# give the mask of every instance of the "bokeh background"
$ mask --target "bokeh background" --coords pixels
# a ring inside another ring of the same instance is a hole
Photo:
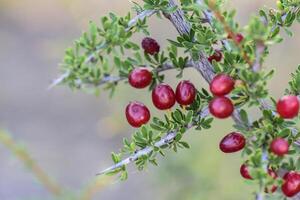
[[[133,91],[127,86],[120,86],[113,99],[109,99],[107,94],[103,93],[99,97],[71,91],[65,87],[57,87],[51,90],[47,90],[50,81],[58,75],[58,64],[61,60],[65,50],[86,28],[90,20],[99,21],[100,16],[113,12],[123,15],[131,8],[131,2],[123,0],[0,0],[0,127],[8,129],[16,140],[21,142],[47,173],[70,193],[77,193],[94,178],[95,173],[111,164],[110,153],[121,148],[122,137],[129,137],[134,130],[128,126],[123,113],[128,101],[138,99],[151,107],[149,92],[143,91]],[[92,199],[114,200],[119,199],[134,200],[145,199],[169,200],[198,199],[213,200],[217,199],[228,200],[253,199],[253,186],[244,183],[239,174],[240,154],[224,155],[218,149],[218,142],[227,132],[231,131],[231,120],[221,121],[215,120],[213,128],[208,131],[190,132],[185,139],[191,143],[191,150],[183,150],[178,153],[169,153],[165,159],[159,161],[160,167],[150,167],[144,172],[139,172],[134,168],[129,168],[129,180],[125,182],[109,181]],[[46,200],[54,199],[32,175],[4,146],[0,144],[0,200],[31,200],[35,199]],[[289,74],[295,70],[299,61],[299,51],[300,41],[299,37],[285,38],[285,42],[273,47],[265,66],[276,68],[276,74],[269,86],[274,97],[280,96],[288,85]],[[259,0],[231,0],[229,6],[238,8],[237,20],[245,25],[250,16],[256,13],[258,8],[264,5],[275,5],[275,1]],[[154,17],[150,20],[152,37],[156,38],[164,46],[167,37],[175,38],[176,32],[169,22]],[[185,79],[190,79],[198,86],[207,86],[196,73],[189,69],[184,75]],[[174,73],[168,72],[167,82],[175,86]],[[298,24],[293,28],[296,36],[300,34],[300,28]],[[142,38],[141,34],[136,38],[137,42]]]

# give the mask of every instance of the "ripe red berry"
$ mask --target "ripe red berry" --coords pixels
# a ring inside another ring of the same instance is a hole
[[[139,127],[148,122],[150,118],[150,112],[148,108],[142,103],[138,102],[132,102],[128,104],[126,108],[126,117],[129,124],[134,127]]]
[[[128,80],[131,86],[135,88],[144,88],[148,86],[152,81],[152,74],[149,70],[144,67],[139,67],[141,68],[135,68],[129,75]]]
[[[234,109],[234,107],[231,101],[231,100],[226,97],[215,97],[209,104],[209,110],[212,115],[216,117],[221,119],[229,117],[233,113]]]
[[[155,107],[161,110],[163,110],[170,109],[175,103],[175,94],[173,90],[169,85],[165,84],[159,84],[153,89],[152,94],[152,100]]]
[[[289,145],[288,141],[284,140],[286,139],[281,138],[277,138],[275,139],[271,142],[270,147],[271,152],[272,152],[277,155],[280,156],[282,156],[288,153],[289,149]]]
[[[210,84],[210,91],[216,96],[223,96],[228,94],[233,90],[235,85],[235,81],[228,75],[224,74],[217,74],[213,79]]]
[[[296,194],[300,192],[300,175],[299,173],[294,171],[291,171],[287,173],[283,176],[284,182],[281,188],[284,195],[288,197],[292,197],[296,195]]]
[[[235,36],[237,42],[240,43],[244,40],[244,36],[240,33],[237,33]],[[228,39],[232,39],[233,38],[229,35],[228,34]]]
[[[231,153],[236,152],[241,150],[245,147],[246,141],[245,137],[240,133],[236,132],[232,132],[224,137],[221,141],[219,145],[221,151],[222,151],[225,153]]]
[[[251,180],[252,178],[249,173],[248,166],[246,164],[242,164],[240,168],[240,172],[241,176],[245,178],[246,179],[247,179]]]
[[[293,118],[297,116],[299,111],[299,101],[297,97],[298,96],[289,95],[281,98],[277,103],[277,111],[278,113],[282,118],[289,119]]]
[[[275,185],[273,185],[269,188],[266,187],[265,190],[265,192],[268,193],[270,192],[273,193],[277,190],[277,186]],[[278,177],[277,173],[273,170],[269,168],[268,171],[269,176],[270,176],[274,179],[276,179]]]
[[[196,95],[196,90],[193,84],[189,81],[184,80],[186,81],[181,81],[177,86],[175,95],[176,97],[176,101],[181,105],[188,105],[192,104],[195,99]]]
[[[160,50],[160,46],[155,39],[148,37],[147,37],[142,40],[142,47],[146,53],[153,55],[158,53]]]
[[[244,40],[244,36],[240,33],[236,34],[236,40],[239,44],[240,43]]]
[[[220,62],[221,61],[223,56],[221,51],[219,50],[215,50],[214,54],[208,57],[208,60],[211,64],[214,59],[216,62]]]

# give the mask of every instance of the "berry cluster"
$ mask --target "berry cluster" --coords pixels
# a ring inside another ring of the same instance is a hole
[[[223,74],[217,74],[210,84],[210,90],[214,97],[209,104],[209,110],[212,115],[217,118],[223,119],[231,116],[234,110],[234,106],[231,100],[226,96],[233,90],[236,85],[244,84],[239,81],[240,80],[234,81],[229,75]],[[290,95],[282,97],[276,104],[277,112],[281,118],[287,119],[291,119],[297,116],[299,112],[299,101],[297,96]],[[246,139],[241,133],[233,132],[225,136],[221,141],[219,145],[220,150],[225,153],[233,153],[242,150],[246,144]],[[300,172],[290,171],[285,174],[283,178],[283,182],[281,189],[284,195],[291,198],[300,192]],[[278,138],[274,138],[270,144],[269,149],[274,155],[281,157],[289,152],[289,142],[283,138],[279,137]],[[240,173],[243,178],[251,180],[253,179],[249,170],[249,166],[245,163],[240,166]],[[219,63],[222,58],[222,53],[217,49],[214,54],[207,59],[211,62],[214,60]],[[277,173],[273,169],[269,168],[267,169],[268,174],[274,181],[278,177]],[[273,184],[270,188],[265,188],[265,193],[274,193],[277,189],[277,185]],[[236,34],[236,42],[240,43],[244,40],[242,34]]]
[[[190,105],[194,102],[197,92],[195,86],[189,81],[185,80],[178,83],[175,92],[169,84],[161,83],[156,85],[152,91],[152,102],[155,107],[160,110],[168,110],[172,108],[176,102],[183,107]],[[209,103],[208,107],[211,114],[212,115],[217,118],[222,119],[230,117],[234,111],[234,106],[231,100],[228,96],[236,86],[244,83],[239,80],[235,80],[227,74],[217,74],[210,83],[210,90],[214,97]],[[143,103],[135,101],[128,104],[126,108],[126,117],[129,124],[134,127],[140,127],[143,125],[148,123],[151,115],[149,110]],[[297,96],[288,95],[281,98],[277,103],[277,112],[281,118],[288,119],[295,118],[298,114],[300,105]],[[246,139],[242,133],[236,132],[231,132],[220,141],[219,147],[222,152],[227,153],[233,153],[242,150],[246,144]],[[133,87],[139,89],[145,88],[151,84],[153,79],[152,72],[145,67],[141,67],[133,69],[128,77],[129,84]],[[300,192],[300,173],[294,171],[290,171],[285,174],[283,178],[283,183],[281,187],[282,191],[287,197],[291,197]],[[289,142],[283,138],[277,137],[272,140],[269,147],[270,152],[279,157],[282,157],[289,152]],[[148,37],[143,39],[142,46],[146,54],[154,55],[158,53],[160,49],[159,44],[153,39]],[[251,166],[249,166],[248,162],[246,162],[240,166],[240,175],[246,179],[252,180],[254,179],[251,173]],[[211,62],[214,60],[217,62],[221,61],[222,57],[221,51],[216,50],[214,54],[207,59]],[[267,174],[274,180],[278,178],[277,173],[271,168],[267,168]],[[274,193],[277,189],[277,185],[273,185],[265,188],[265,193]],[[244,40],[242,34],[236,34],[236,42],[240,43]]]
[[[293,118],[297,116],[299,112],[299,99],[295,96],[289,95],[281,98],[277,103],[277,112],[281,118],[289,119]],[[281,185],[281,189],[284,195],[288,197],[292,197],[300,192],[300,172],[291,171],[286,173],[283,177],[283,184]],[[284,155],[288,154],[289,150],[289,142],[283,138],[279,137],[273,139],[269,147],[270,152],[279,157],[283,157]],[[252,180],[253,179],[249,171],[249,167],[245,162],[240,168],[240,172],[242,177]],[[269,176],[275,180],[278,176],[274,170],[269,168],[268,171]],[[273,193],[277,190],[277,186],[275,184],[270,188],[265,188],[265,192],[269,193],[269,192]]]
[[[186,106],[192,104],[195,99],[196,95],[196,89],[190,81],[185,80],[180,82],[177,86],[175,91],[167,84],[162,83],[155,86],[155,87],[152,91],[152,101],[155,107],[160,110],[166,110],[170,109],[175,105],[176,101],[182,106]],[[140,127],[145,124],[150,120],[150,111],[143,103],[135,101],[128,104],[126,108],[126,117],[129,124],[134,127]],[[133,87],[139,89],[144,88],[150,85],[153,79],[152,74],[146,67],[135,68],[135,69],[131,71],[128,78],[129,84]],[[153,39],[148,37],[143,39],[142,43],[142,47],[147,54],[154,55],[158,53],[160,48],[158,43]]]
[[[223,119],[231,116],[234,110],[234,106],[232,102],[229,98],[225,96],[231,93],[235,86],[235,80],[228,75],[224,74],[218,74],[213,79],[210,84],[210,90],[214,97],[209,104],[209,110],[211,114],[217,118]],[[246,140],[244,136],[240,133],[236,132],[232,132],[225,136],[221,141],[219,145],[220,150],[225,153],[232,153],[237,152],[243,149],[246,144]]]

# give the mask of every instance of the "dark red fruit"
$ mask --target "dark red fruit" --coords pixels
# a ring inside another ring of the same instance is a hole
[[[298,96],[289,95],[281,98],[277,103],[277,111],[278,113],[282,118],[289,119],[293,118],[297,116],[299,111],[299,101],[297,97]]]
[[[235,82],[229,75],[223,74],[219,74],[214,77],[215,78],[211,81],[210,86],[210,91],[216,96],[223,96],[229,94],[234,88]]]
[[[148,37],[147,37],[142,40],[142,47],[146,53],[153,55],[158,53],[160,50],[160,46],[155,39]]]
[[[229,117],[233,113],[234,109],[234,107],[231,101],[231,100],[226,97],[215,97],[209,104],[209,110],[212,115],[216,117],[221,119]]]
[[[152,81],[152,73],[147,69],[143,67],[139,67],[141,68],[135,68],[129,75],[128,80],[131,86],[135,88],[144,88],[148,86]]]
[[[244,40],[244,36],[240,33],[236,34],[236,40],[239,44],[240,43]]]
[[[150,112],[148,108],[142,103],[138,102],[132,102],[128,104],[126,108],[126,117],[129,124],[134,127],[139,127],[148,122],[150,118]]]
[[[237,33],[235,36],[237,42],[240,43],[244,40],[244,36],[240,33]],[[228,37],[230,40],[232,38],[229,34]]]
[[[153,89],[152,94],[152,100],[155,107],[161,110],[163,110],[170,109],[175,103],[175,94],[173,90],[169,85],[165,84],[159,84]]]
[[[289,149],[289,145],[288,141],[284,140],[286,139],[281,138],[277,138],[275,139],[271,142],[270,147],[271,152],[272,152],[277,155],[280,156],[282,156],[288,153]]]
[[[247,179],[251,180],[252,178],[249,173],[248,166],[246,164],[242,164],[240,168],[240,172],[241,176],[245,178],[246,179]]]
[[[216,62],[220,62],[221,61],[223,56],[221,51],[219,50],[215,50],[214,54],[208,57],[208,60],[211,64],[214,59]]]
[[[246,141],[245,137],[241,134],[236,132],[232,132],[224,137],[221,141],[219,145],[221,151],[222,151],[225,153],[233,153],[241,150],[245,147]]]
[[[269,188],[265,188],[265,192],[267,193],[271,193],[269,192],[273,193],[277,190],[277,186],[275,185],[274,185]],[[278,177],[277,173],[273,170],[269,168],[268,171],[269,176],[270,176],[274,179],[276,179]]]
[[[299,173],[294,171],[291,171],[287,173],[283,176],[284,182],[281,188],[284,195],[288,197],[292,197],[296,195],[296,194],[300,192],[300,175]]]
[[[196,95],[196,90],[193,84],[189,81],[184,80],[186,81],[181,81],[177,86],[175,95],[176,97],[176,101],[181,105],[188,105],[192,104],[195,99]]]

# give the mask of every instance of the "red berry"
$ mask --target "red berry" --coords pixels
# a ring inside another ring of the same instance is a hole
[[[246,179],[247,179],[251,180],[252,178],[249,173],[248,166],[246,164],[242,164],[240,168],[240,172],[241,176],[245,178]]]
[[[165,84],[159,84],[153,89],[152,94],[152,100],[155,107],[161,110],[163,110],[170,109],[175,103],[175,94],[173,90],[169,85]]]
[[[300,175],[299,173],[294,171],[291,171],[287,173],[283,176],[284,182],[281,188],[284,195],[288,197],[292,197],[296,195],[296,194],[300,192]]]
[[[289,95],[281,98],[277,103],[277,111],[279,115],[283,118],[289,119],[293,118],[297,116],[299,111],[299,101],[297,97],[298,96]]]
[[[289,144],[285,139],[281,138],[277,138],[275,139],[271,142],[270,147],[271,152],[273,152],[275,154],[279,156],[282,156],[288,153],[289,149]]]
[[[278,177],[277,173],[273,170],[269,168],[268,171],[269,176],[270,176],[274,179],[276,179]],[[268,193],[270,192],[273,193],[277,190],[277,186],[276,185],[272,185],[274,186],[271,186],[271,188],[265,188],[265,192]]]
[[[212,115],[216,117],[221,119],[229,117],[233,113],[234,109],[234,107],[231,101],[231,100],[226,97],[215,97],[209,104],[209,110]]]
[[[236,40],[239,44],[240,43],[244,40],[244,36],[240,33],[236,34]]]
[[[219,74],[214,77],[215,78],[211,81],[210,86],[210,91],[216,96],[223,96],[229,94],[234,88],[235,82],[229,75],[223,74]]]
[[[208,60],[211,64],[214,59],[216,62],[220,62],[221,61],[223,56],[221,51],[219,50],[215,50],[214,54],[208,57]]]
[[[139,67],[141,68],[135,68],[129,75],[128,80],[131,86],[135,88],[144,88],[148,86],[152,81],[152,73],[147,69],[143,67]]]
[[[241,134],[236,132],[232,132],[224,137],[221,141],[219,145],[221,151],[222,151],[225,153],[231,153],[236,152],[241,150],[245,147],[246,141],[245,137]]]
[[[132,102],[128,104],[126,108],[126,117],[129,124],[134,127],[139,127],[148,122],[150,118],[150,112],[148,108],[142,103],[138,102]]]
[[[237,42],[240,43],[244,40],[244,36],[240,33],[237,33],[235,36]],[[232,39],[233,38],[229,35],[228,34],[228,39]]]
[[[153,55],[158,53],[160,50],[160,46],[155,39],[148,37],[147,37],[142,40],[142,47],[146,53]]]
[[[176,91],[176,95],[175,93],[176,99],[176,101],[181,105],[188,105],[192,104],[195,99],[196,95],[196,90],[193,84],[189,81],[181,81],[177,86]]]

